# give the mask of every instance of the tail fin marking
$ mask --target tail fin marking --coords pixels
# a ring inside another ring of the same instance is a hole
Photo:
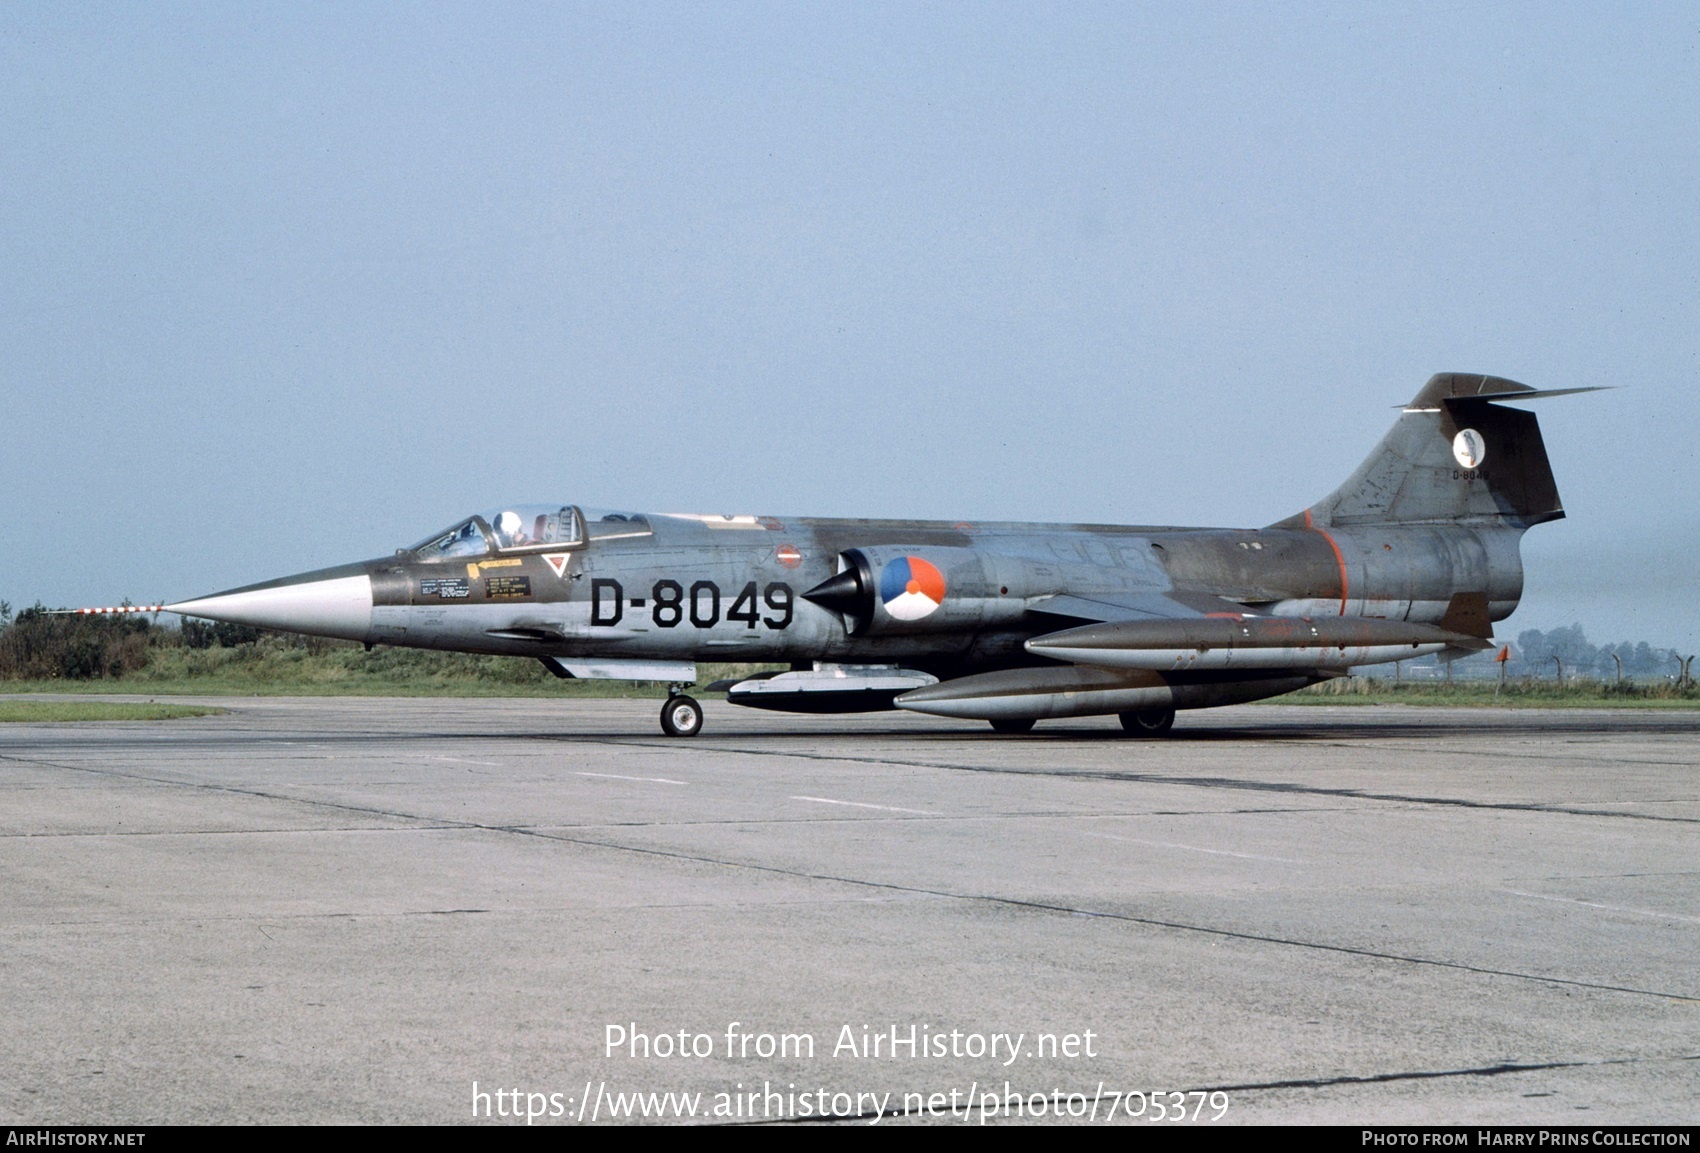
[[[1474,522],[1508,524],[1523,528],[1565,516],[1534,413],[1502,407],[1502,402],[1589,391],[1594,389],[1537,390],[1503,378],[1475,374],[1443,373],[1434,375],[1403,412],[1382,441],[1344,484],[1311,508],[1272,527],[1322,527],[1373,524]]]

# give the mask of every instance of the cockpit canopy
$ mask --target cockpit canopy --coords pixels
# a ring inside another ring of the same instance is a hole
[[[588,541],[616,537],[646,535],[652,531],[644,514],[582,509],[578,506],[512,505],[474,515],[406,550],[422,560],[456,558],[498,552],[548,551],[582,547]]]

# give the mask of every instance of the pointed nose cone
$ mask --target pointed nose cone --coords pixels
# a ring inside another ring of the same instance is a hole
[[[362,641],[369,637],[373,602],[371,576],[364,565],[355,565],[307,573],[167,605],[166,612],[256,627]]]

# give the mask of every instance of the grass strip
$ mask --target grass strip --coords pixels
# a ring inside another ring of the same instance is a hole
[[[8,699],[0,696],[0,723],[69,722],[155,720],[223,714],[227,710],[209,706],[129,702]]]

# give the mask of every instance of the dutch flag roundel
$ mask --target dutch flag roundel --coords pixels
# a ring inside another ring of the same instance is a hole
[[[938,609],[945,597],[946,583],[942,572],[930,562],[915,556],[906,556],[887,563],[882,570],[879,585],[880,596],[888,613],[899,621],[914,621],[926,617]]]

